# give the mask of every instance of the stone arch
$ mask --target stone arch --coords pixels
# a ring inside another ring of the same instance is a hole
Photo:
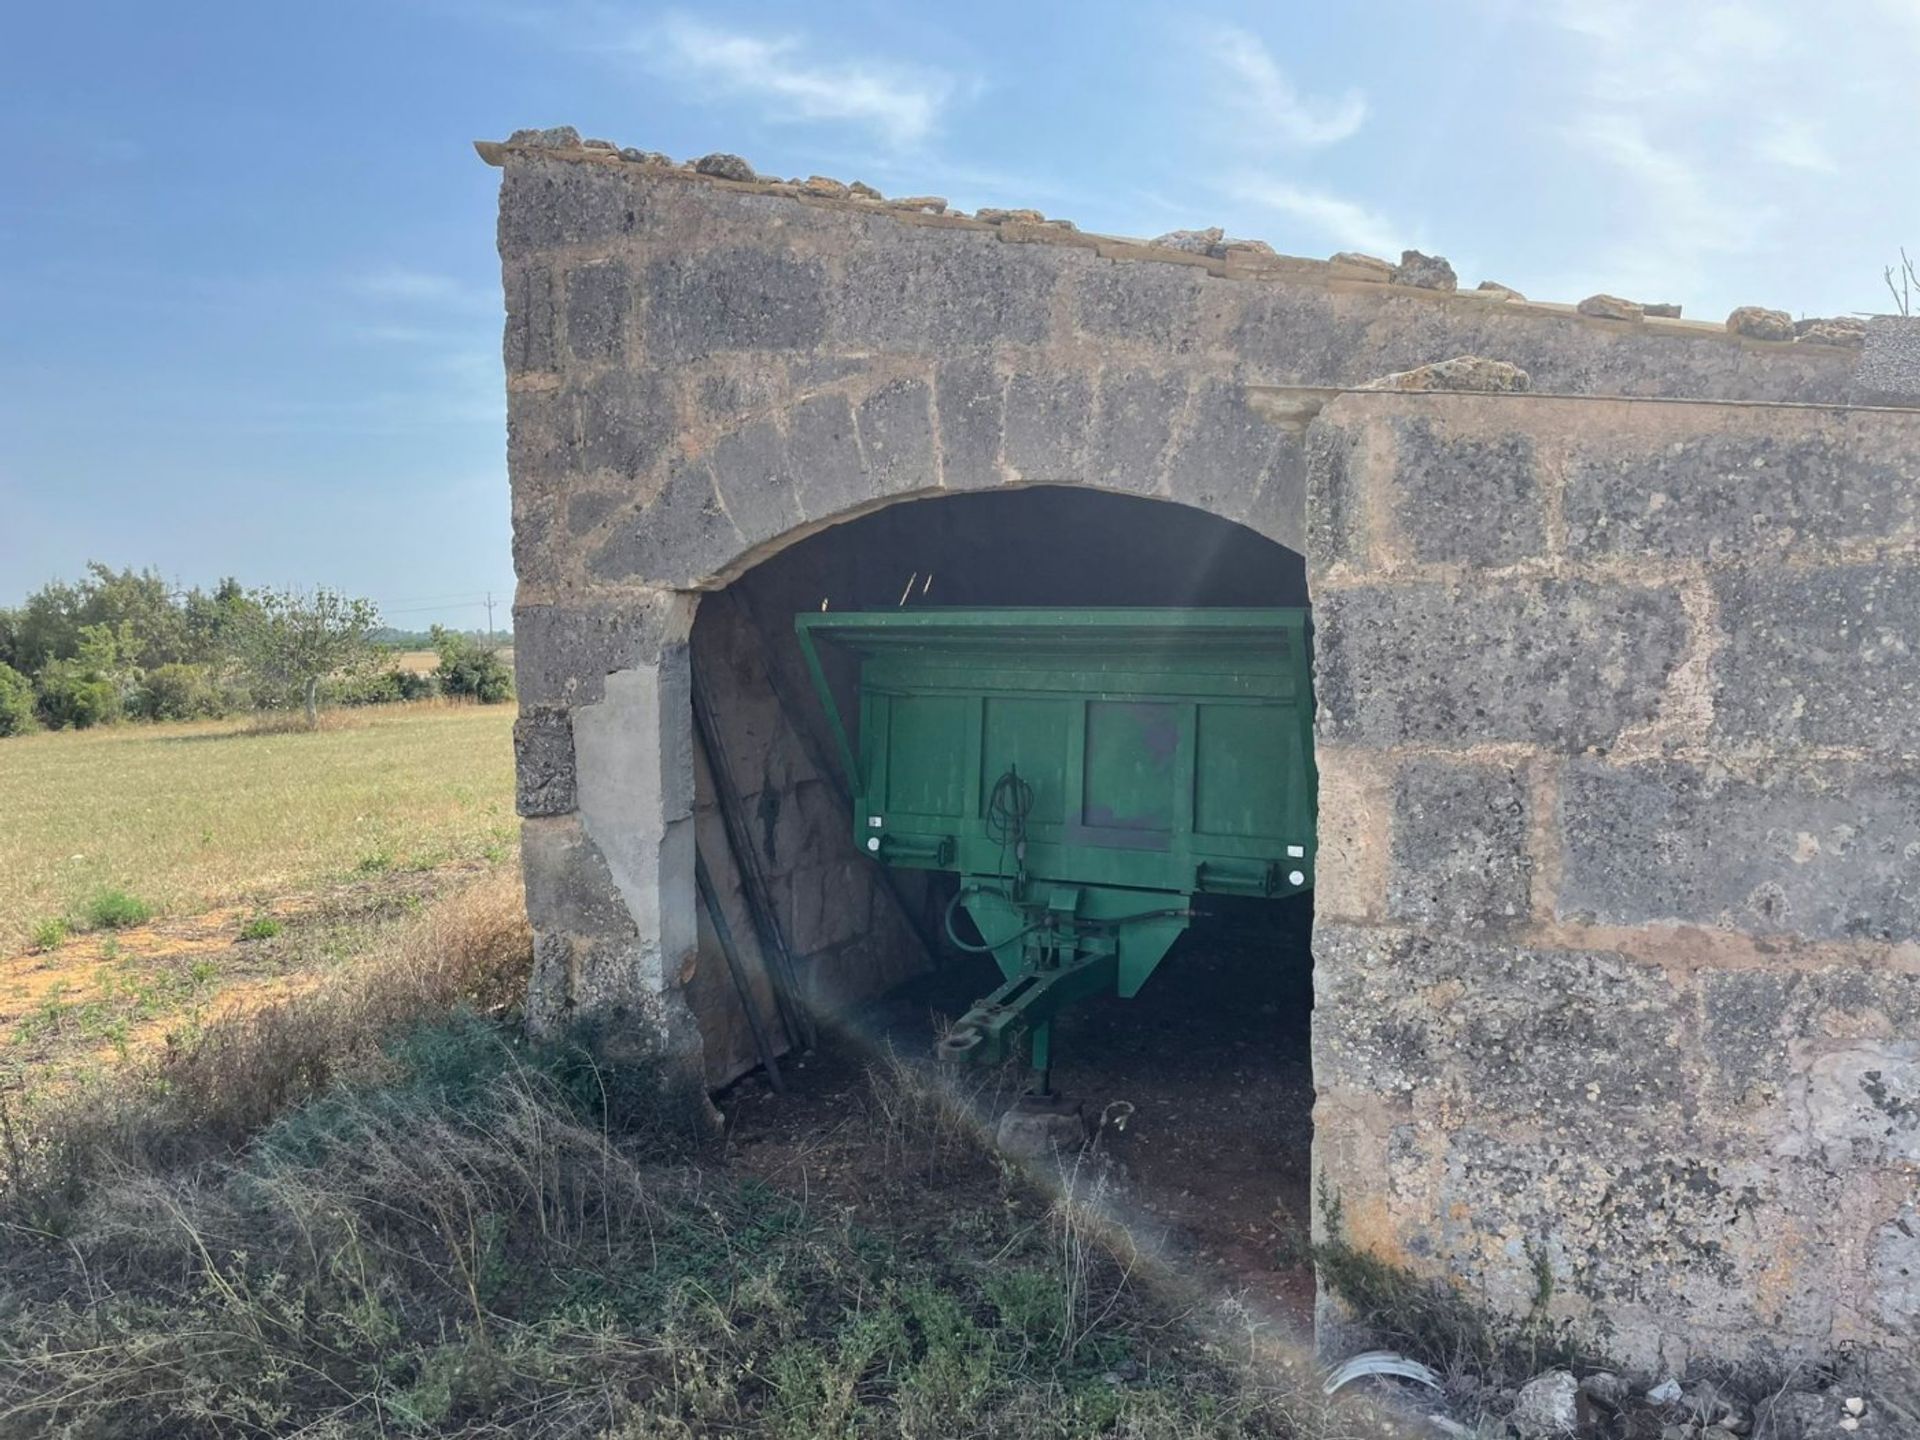
[[[1240,522],[1164,495],[1144,496],[1121,485],[1017,484],[959,492],[933,487],[849,499],[839,511],[752,542],[740,539],[706,551],[706,564],[679,569],[664,587],[650,574],[583,604],[520,607],[524,715],[518,730],[529,901],[539,939],[532,1017],[549,1032],[600,1012],[618,1012],[631,1042],[701,1061],[700,1036],[722,1033],[725,1020],[686,1002],[699,926],[692,865],[701,789],[712,785],[693,732],[693,641],[698,618],[743,580],[801,555],[809,541],[838,545],[837,535],[907,516],[938,553],[977,573],[1024,515],[1004,564],[1012,575],[1036,575],[1043,565],[1075,572],[1052,586],[978,584],[960,589],[959,603],[1193,603],[1303,603],[1305,558]],[[633,523],[719,527],[711,515],[662,514],[660,507],[704,506],[698,489],[663,490]],[[834,603],[893,603],[893,595],[842,588]],[[707,1073],[716,1083],[742,1066],[709,1053]],[[715,495],[744,482],[741,471],[716,473]],[[853,574],[860,568],[841,553],[826,573]],[[842,998],[861,985],[828,987]]]

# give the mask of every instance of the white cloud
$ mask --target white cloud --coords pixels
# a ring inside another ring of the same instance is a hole
[[[658,68],[715,92],[762,99],[772,119],[787,121],[837,121],[865,125],[891,144],[913,145],[927,138],[960,87],[954,77],[939,71],[867,59],[828,61],[807,58],[802,41],[792,37],[766,37],[722,29],[684,16],[670,16],[634,43]]]
[[[1231,88],[1227,99],[1253,129],[1244,139],[1273,141],[1287,147],[1304,149],[1319,148],[1347,139],[1360,130],[1368,114],[1364,94],[1351,90],[1326,104],[1313,104],[1302,98],[1262,41],[1240,27],[1224,26],[1215,30],[1205,41],[1208,52],[1226,75]]]
[[[1821,140],[1815,128],[1805,122],[1779,118],[1755,143],[1755,155],[1762,160],[1784,168],[1821,173],[1838,173],[1839,167]]]
[[[1232,183],[1227,190],[1236,199],[1282,213],[1304,223],[1342,248],[1389,256],[1401,249],[1403,237],[1389,219],[1354,202],[1330,193],[1308,189],[1268,178],[1246,176]]]
[[[349,288],[363,296],[378,300],[411,304],[452,306],[473,304],[476,298],[474,290],[453,277],[442,274],[399,267],[389,267],[355,277],[349,281]],[[489,295],[485,301],[491,307],[496,301]]]

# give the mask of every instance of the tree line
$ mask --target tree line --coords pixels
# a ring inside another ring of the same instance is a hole
[[[494,704],[512,698],[512,675],[497,653],[471,635],[434,626],[427,637],[440,662],[433,675],[419,675],[394,665],[374,602],[325,588],[310,591],[243,587],[231,577],[210,588],[177,589],[154,570],[119,570],[92,561],[80,581],[48,583],[15,608],[0,609],[0,737],[44,728],[82,728],[128,720],[190,720],[250,710],[298,710],[312,728],[323,704],[359,705],[454,695]]]

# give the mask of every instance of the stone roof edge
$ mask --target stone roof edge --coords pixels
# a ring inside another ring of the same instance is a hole
[[[1440,303],[1458,303],[1552,316],[1605,330],[1715,339],[1758,349],[1792,348],[1816,351],[1837,362],[1851,364],[1858,351],[1841,346],[1755,339],[1706,320],[1650,316],[1625,321],[1587,315],[1572,304],[1516,298],[1504,290],[1449,290],[1394,283],[1375,272],[1322,259],[1252,252],[1219,258],[1169,248],[1138,239],[1085,232],[1060,219],[985,219],[928,210],[929,197],[888,198],[853,194],[842,196],[809,193],[796,183],[759,177],[743,181],[700,171],[655,152],[620,151],[605,142],[573,144],[476,140],[473,149],[486,164],[502,169],[512,157],[644,169],[651,177],[701,184],[728,191],[773,195],[821,208],[886,215],[908,225],[993,232],[1005,242],[1087,247],[1105,259],[1147,261],[1198,267],[1214,277],[1235,280],[1293,279],[1341,290],[1391,288],[1397,293]]]

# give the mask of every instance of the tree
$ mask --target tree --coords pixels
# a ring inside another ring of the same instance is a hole
[[[297,695],[304,705],[308,728],[318,728],[318,692],[322,681],[337,674],[351,674],[365,667],[375,657],[370,635],[380,621],[375,603],[322,588],[311,592],[288,590],[256,590],[237,625],[240,654],[255,683],[256,700],[285,703]]]
[[[439,658],[436,675],[445,694],[471,696],[484,704],[501,703],[513,697],[513,675],[495,652],[462,633],[435,626],[431,632],[432,644]]]
[[[34,695],[31,683],[26,677],[6,663],[0,661],[0,737],[23,734],[34,728]]]

